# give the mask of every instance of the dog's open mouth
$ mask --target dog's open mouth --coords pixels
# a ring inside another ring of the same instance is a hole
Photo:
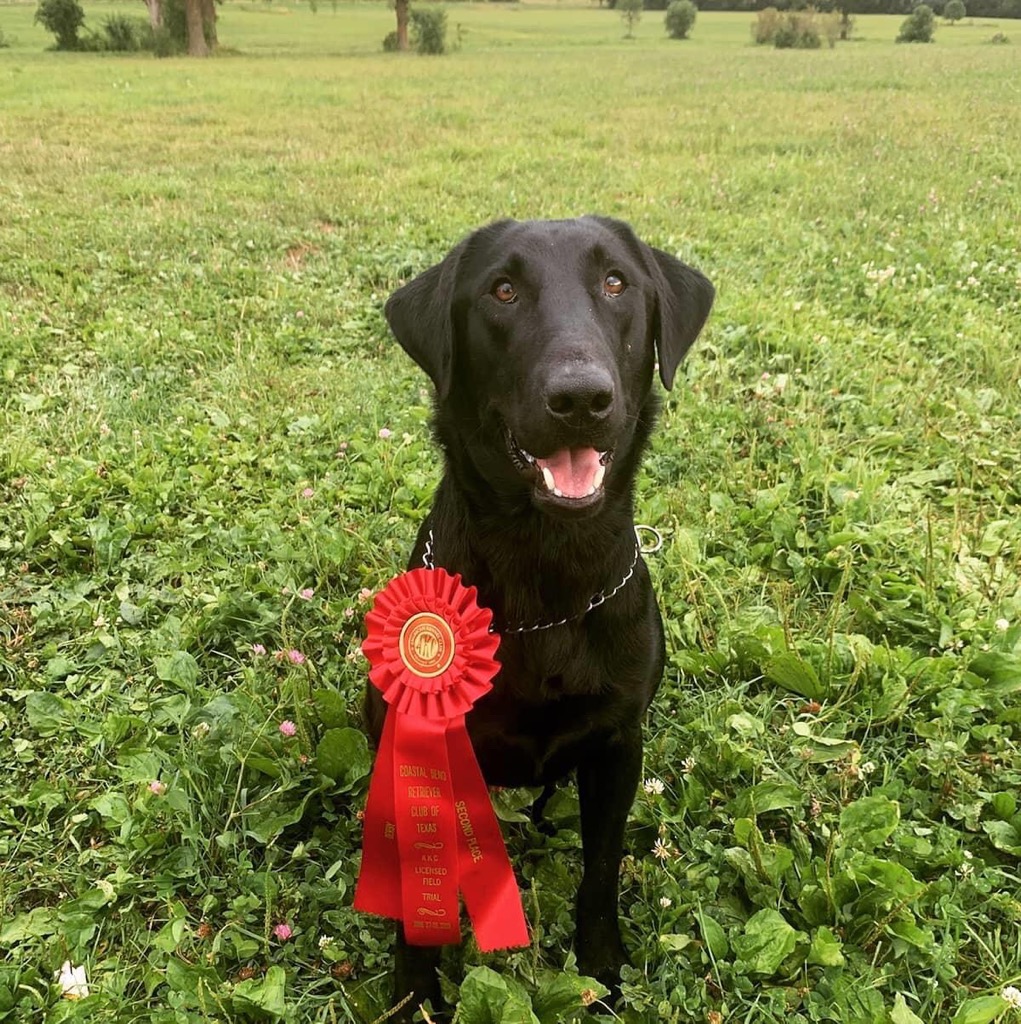
[[[590,505],[602,493],[605,474],[613,458],[613,450],[600,451],[592,447],[574,447],[557,450],[544,457],[535,456],[520,446],[508,430],[507,443],[511,460],[522,474],[530,479],[538,496],[558,499],[561,503],[578,507]]]

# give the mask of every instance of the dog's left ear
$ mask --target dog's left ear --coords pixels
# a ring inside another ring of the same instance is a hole
[[[464,246],[463,241],[441,261],[404,285],[391,295],[384,306],[384,315],[397,341],[433,381],[439,398],[445,398],[450,388],[454,341],[453,336],[452,304],[458,265]]]
[[[628,223],[611,218],[596,216],[591,218],[610,230],[640,255],[650,277],[655,291],[656,305],[652,327],[658,357],[660,377],[664,386],[670,390],[678,366],[702,329],[711,309],[715,295],[715,288],[702,273],[663,251],[654,248],[639,240]]]
[[[715,296],[715,287],[702,273],[663,251],[642,244],[649,254],[650,267],[655,287],[657,303],[654,332],[658,356],[660,377],[665,388],[670,389],[680,362],[699,334],[709,315]]]

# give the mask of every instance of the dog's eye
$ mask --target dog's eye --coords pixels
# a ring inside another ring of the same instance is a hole
[[[515,301],[517,297],[516,291],[512,283],[506,279],[500,279],[493,285],[492,292],[493,296],[499,301],[503,303],[510,303]]]
[[[603,284],[603,290],[606,295],[611,296],[617,296],[623,293],[626,287],[624,280],[617,273],[611,272],[605,276]]]

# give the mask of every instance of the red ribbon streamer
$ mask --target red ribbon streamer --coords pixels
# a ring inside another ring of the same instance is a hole
[[[362,648],[371,663],[369,677],[389,704],[371,781],[365,816],[362,865],[354,898],[355,909],[402,920],[407,941],[414,945],[442,945],[460,942],[458,891],[462,895],[482,951],[529,945],[527,930],[518,890],[495,815],[465,725],[465,713],[490,689],[499,665],[495,658],[500,639],[489,630],[493,614],[476,603],[477,590],[441,569],[415,569],[394,579],[377,597],[366,619],[368,634]]]

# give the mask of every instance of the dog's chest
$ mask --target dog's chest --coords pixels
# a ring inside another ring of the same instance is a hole
[[[559,636],[505,641],[501,648],[502,668],[491,693],[479,701],[468,717],[468,728],[485,778],[492,785],[535,785],[550,782],[565,775],[585,757],[609,741],[621,728],[636,721],[650,695],[649,668],[594,644],[575,631],[565,631]]]

